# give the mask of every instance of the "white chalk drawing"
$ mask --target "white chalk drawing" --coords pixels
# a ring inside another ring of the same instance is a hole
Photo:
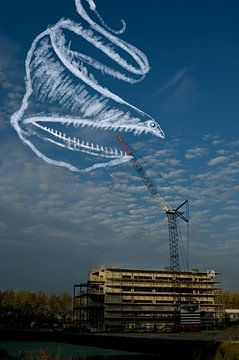
[[[76,9],[81,18],[81,22],[77,23],[68,19],[62,19],[54,25],[49,27],[35,38],[27,55],[25,63],[26,69],[26,92],[19,110],[14,113],[11,118],[11,123],[22,141],[29,146],[36,155],[48,163],[65,167],[73,171],[90,171],[96,168],[117,165],[129,160],[129,156],[115,148],[96,143],[99,137],[89,134],[109,131],[113,133],[118,131],[131,132],[135,135],[148,133],[164,139],[164,134],[159,125],[152,117],[126,101],[109,89],[109,76],[115,81],[120,80],[133,84],[143,79],[149,70],[148,58],[137,48],[121,39],[117,36],[125,31],[126,23],[122,20],[122,28],[117,31],[108,27],[98,12],[94,0],[85,0],[85,7],[82,0],[75,0]],[[76,157],[80,155],[86,156],[93,160],[92,164],[83,168],[81,163],[71,164],[71,159],[66,160],[65,152]],[[98,54],[97,58],[88,54],[90,50]],[[48,153],[48,147],[53,149],[50,157]],[[92,19],[94,17],[98,19],[101,25]],[[77,49],[79,39],[82,45]],[[56,155],[58,151],[65,156]],[[92,16],[87,15],[91,12]]]

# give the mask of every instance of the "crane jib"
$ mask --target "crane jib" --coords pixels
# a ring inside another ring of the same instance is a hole
[[[177,217],[179,217],[183,220],[188,223],[189,221],[182,213],[178,211],[181,208],[189,201],[187,200],[181,204],[175,209],[171,208],[167,202],[161,197],[155,185],[149,177],[132,150],[124,141],[118,134],[117,138],[127,155],[131,155],[132,156],[130,160],[131,163],[134,167],[136,171],[143,181],[149,192],[152,196],[158,203],[167,216],[168,220],[169,239],[170,257],[170,269],[173,271],[180,271],[179,260],[179,233],[177,225]]]

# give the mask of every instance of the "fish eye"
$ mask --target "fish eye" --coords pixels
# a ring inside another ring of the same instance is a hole
[[[153,128],[157,127],[156,126],[155,122],[152,121],[148,124]]]

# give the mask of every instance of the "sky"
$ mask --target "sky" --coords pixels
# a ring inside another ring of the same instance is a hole
[[[95,0],[97,9],[107,25],[116,29],[121,27],[120,19],[124,19],[127,25],[126,32],[117,36],[143,51],[148,58],[150,70],[143,80],[134,84],[119,82],[112,78],[105,78],[107,86],[126,101],[150,115],[158,122],[165,133],[165,140],[151,135],[130,136],[121,132],[122,136],[134,150],[148,174],[156,185],[162,197],[174,208],[188,198],[190,207],[189,267],[203,270],[214,269],[221,273],[220,279],[225,290],[239,291],[239,203],[239,109],[239,35],[238,20],[239,2],[231,0],[207,1],[159,0],[137,1]],[[102,265],[149,269],[162,269],[169,265],[169,242],[166,216],[154,200],[129,162],[112,167],[98,169],[85,174],[73,172],[66,168],[48,164],[38,157],[20,139],[10,123],[10,117],[20,107],[25,90],[25,57],[35,37],[62,18],[81,22],[73,0],[47,1],[14,0],[0,4],[0,234],[0,289],[6,289],[55,292],[72,291],[74,284],[86,281],[88,272],[93,268]]]

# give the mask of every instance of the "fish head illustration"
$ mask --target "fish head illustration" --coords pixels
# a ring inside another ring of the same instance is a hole
[[[105,78],[111,76],[114,80],[121,80],[132,84],[141,80],[149,70],[147,58],[140,50],[115,36],[118,32],[109,30],[107,26],[102,27],[92,21],[83,8],[80,0],[75,0],[78,13],[91,27],[85,29],[81,23],[77,24],[70,20],[61,20],[37,36],[34,40],[26,58],[26,92],[19,110],[12,115],[11,122],[21,140],[31,148],[38,157],[51,164],[66,167],[73,171],[83,171],[87,172],[102,167],[106,167],[120,164],[129,160],[129,156],[120,150],[115,135],[119,132],[123,132],[133,135],[149,134],[164,139],[164,133],[157,121],[149,115],[123,99],[105,86]],[[86,45],[101,52],[109,64],[97,59],[74,48],[68,39],[69,35],[78,37],[83,49]],[[90,9],[98,14],[93,0],[87,0]]]
[[[55,116],[40,115],[27,117],[17,123],[22,137],[35,153],[41,152],[45,159],[49,157],[52,161],[61,162],[65,162],[65,166],[75,171],[83,171],[82,163],[86,172],[97,168],[115,165],[125,162],[129,160],[129,156],[123,152],[115,138],[116,133],[127,133],[127,136],[139,136],[143,134],[149,134],[160,138],[164,138],[164,134],[159,124],[151,117],[145,121],[139,121],[139,118],[131,120],[128,113],[126,122],[120,121],[116,121],[104,120],[98,121],[87,119],[80,119],[77,117]]]

